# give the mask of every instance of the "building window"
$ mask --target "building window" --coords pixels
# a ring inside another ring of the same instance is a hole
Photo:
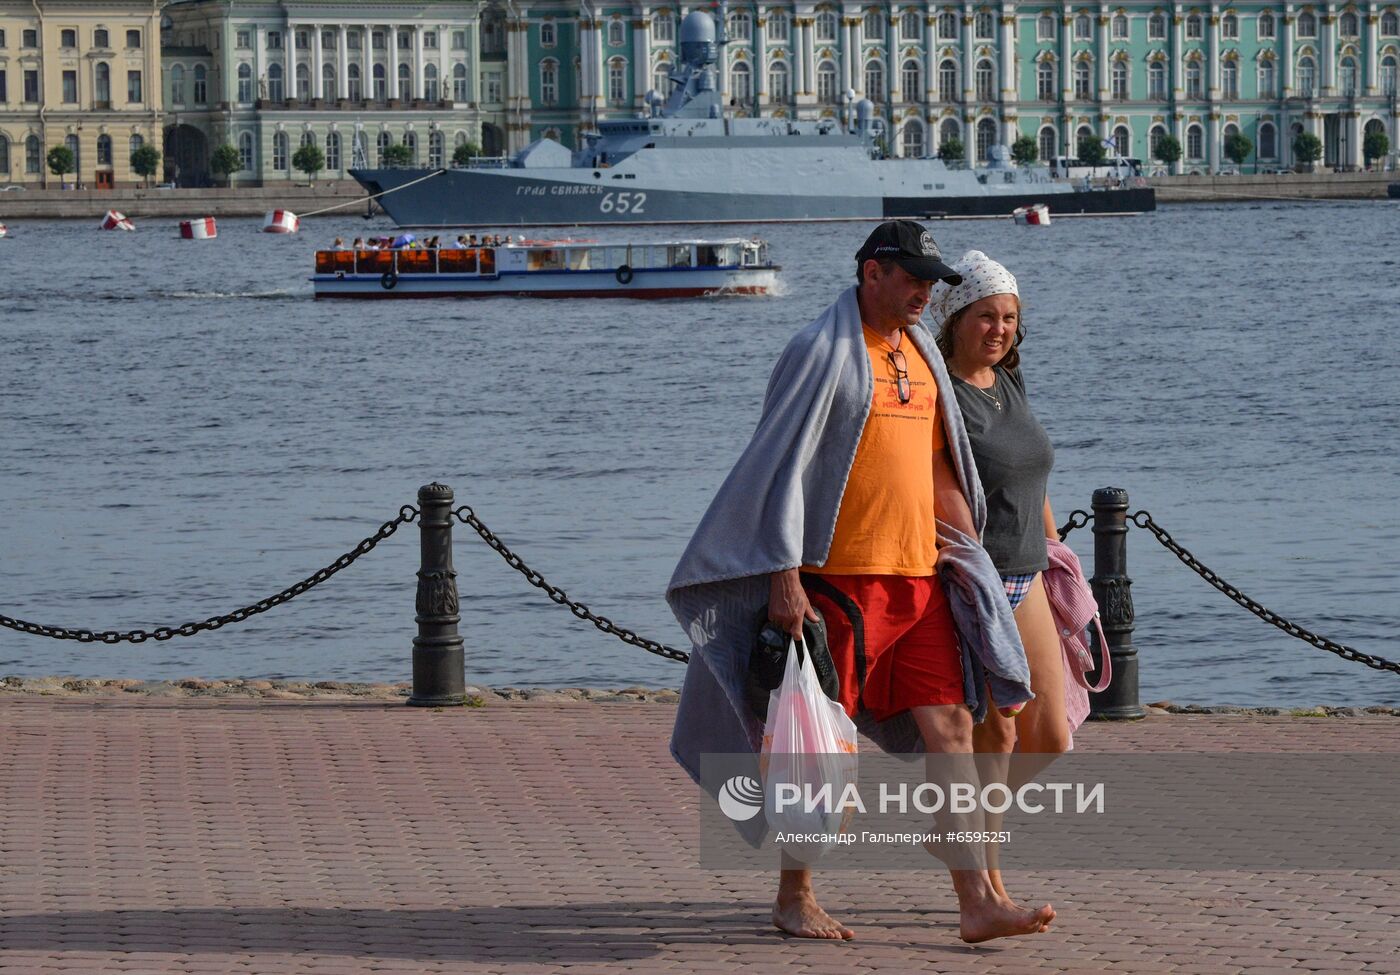
[[[752,21],[747,11],[740,11],[729,15],[727,27],[729,40],[747,42],[752,40]]]
[[[377,158],[376,165],[381,168],[386,165],[385,155],[389,147],[393,144],[392,139],[388,132],[382,131],[378,134],[376,142]]]
[[[1381,62],[1379,75],[1382,94],[1394,97],[1397,93],[1397,62],[1395,57],[1387,56]]]
[[[410,102],[413,98],[413,89],[412,74],[410,66],[401,62],[398,66],[397,83],[397,99],[402,102]]]
[[[1125,126],[1120,125],[1115,128],[1113,134],[1113,138],[1114,150],[1118,156],[1126,158],[1131,156],[1131,131]]]
[[[1198,99],[1203,98],[1203,72],[1201,63],[1197,61],[1189,61],[1185,69],[1185,93],[1187,98]]]
[[[8,103],[7,72],[3,69],[0,69],[0,104]]]
[[[8,138],[0,134],[0,176],[9,177],[11,168],[9,142]]]
[[[451,46],[452,50],[466,50],[466,30],[455,30],[451,32]],[[548,23],[552,31],[553,28],[552,22]],[[542,41],[543,39],[543,26],[542,28]]]
[[[627,96],[626,87],[627,64],[624,58],[612,58],[608,64],[608,100],[614,106],[624,106]]]
[[[990,118],[982,118],[976,125],[976,157],[978,161],[984,163],[988,161],[991,146],[996,144],[996,121]]]
[[[286,97],[282,64],[274,63],[269,65],[266,73],[267,89],[267,97],[272,103],[283,102]]]
[[[438,33],[435,31],[424,31],[422,35],[423,41],[422,40],[424,50],[438,50]]]
[[[1111,86],[1112,98],[1119,101],[1125,101],[1130,98],[1129,89],[1129,65],[1124,61],[1120,60],[1114,62],[1111,67]]]
[[[540,82],[541,100],[544,105],[549,106],[557,105],[558,99],[558,63],[552,59],[545,59],[540,66]]]
[[[250,65],[243,63],[237,67],[237,100],[244,104],[252,102],[253,98],[252,73]]]
[[[413,48],[413,43],[412,32],[405,30],[401,30],[397,32],[396,38],[397,48],[401,51],[411,51]]]
[[[373,64],[372,69],[372,75],[373,99],[380,102],[386,101],[388,96],[386,69],[383,64]]]
[[[921,39],[921,19],[917,11],[909,10],[902,14],[900,18],[900,38],[905,41],[917,41]],[[919,132],[922,138],[922,126]]]
[[[1187,137],[1186,156],[1192,160],[1200,160],[1204,157],[1203,144],[1203,131],[1199,125],[1193,124],[1187,128]]]
[[[251,49],[251,32],[247,30],[238,30],[236,33],[236,49],[245,50]]]
[[[1238,100],[1239,96],[1238,71],[1238,63],[1233,60],[1227,60],[1221,66],[1221,77],[1222,97],[1229,100]]]
[[[1092,23],[1091,19],[1087,14],[1081,13],[1074,18],[1074,40],[1090,40],[1092,36]]]
[[[418,144],[416,134],[410,131],[404,134],[402,142],[410,151],[410,166],[418,166]]]
[[[1080,126],[1076,132],[1076,136],[1075,145],[1076,153],[1080,151],[1078,147],[1083,145],[1087,141],[1093,141],[1097,142],[1098,140],[1091,128],[1087,126]]]
[[[361,100],[363,96],[363,90],[361,69],[359,64],[351,63],[347,69],[347,98],[356,101]]]
[[[185,101],[185,72],[182,66],[174,65],[170,73],[170,94],[171,102],[176,105],[183,105]]]
[[[830,11],[822,11],[814,18],[815,40],[825,42],[832,42],[836,41],[837,25],[837,19],[835,14]]]
[[[335,65],[328,62],[322,65],[322,99],[337,99],[339,90]],[[435,72],[436,68],[429,64],[428,68]]]
[[[1400,17],[1394,12],[1387,12],[1382,15],[1380,22],[1380,34],[1387,36],[1394,36],[1400,33]]]
[[[98,137],[96,145],[96,165],[112,165],[112,141],[109,135],[103,134]]]
[[[873,9],[866,12],[863,19],[863,36],[866,41],[880,41],[884,39],[885,31],[884,13],[877,9]]]
[[[824,60],[817,66],[817,93],[819,102],[826,104],[837,104],[837,72],[835,64],[829,60]]]
[[[1203,18],[1198,14],[1192,14],[1185,19],[1185,38],[1188,40],[1199,40],[1203,38]]]
[[[668,98],[671,93],[669,66],[663,61],[657,65],[652,75],[652,89],[664,98]]]
[[[974,34],[977,39],[990,40],[994,38],[995,28],[995,17],[990,11],[977,11],[974,20]]]
[[[72,49],[77,47],[77,35],[75,29],[62,29],[60,32],[60,47],[67,49]]]
[[[42,145],[37,136],[29,135],[25,143],[25,173],[30,174],[37,174],[41,172],[42,160]]]
[[[314,147],[316,143],[314,134],[310,131],[304,131],[300,139],[300,147]]]
[[[444,161],[444,138],[441,131],[435,130],[429,132],[428,153],[428,165],[432,168],[441,168]]]
[[[885,74],[882,62],[872,59],[866,63],[864,71],[865,91],[866,95],[874,99],[883,99],[885,88]]]
[[[1275,72],[1273,60],[1264,59],[1259,63],[1257,71],[1257,80],[1258,88],[1257,97],[1264,99],[1275,97]]]
[[[652,40],[661,43],[669,43],[674,40],[675,24],[674,16],[667,9],[653,14],[650,27]]]
[[[106,49],[110,47],[109,32],[106,28],[96,28],[93,34],[93,47],[101,49]],[[0,36],[0,42],[3,42],[3,36]]]
[[[1223,39],[1237,40],[1239,36],[1238,18],[1232,14],[1228,14],[1221,18],[1221,34]]]
[[[134,104],[143,103],[142,72],[138,70],[127,72],[128,82],[128,102]]]
[[[1148,97],[1152,100],[1163,100],[1167,99],[1166,68],[1162,61],[1153,61],[1148,66],[1147,72],[1148,80]]]
[[[607,32],[607,42],[609,46],[616,47],[622,47],[625,43],[625,23],[620,19],[609,20]]]
[[[325,157],[325,166],[328,171],[338,171],[341,167],[341,144],[340,135],[335,131],[328,133],[326,138]]]
[[[277,171],[286,171],[288,166],[288,139],[285,132],[277,132],[273,134],[272,151],[272,170]]]
[[[1310,98],[1314,96],[1315,78],[1315,65],[1312,57],[1304,56],[1298,61],[1297,82],[1298,92],[1301,97]]]
[[[1160,144],[1167,134],[1165,128],[1160,125],[1154,125],[1149,132],[1149,139],[1148,154],[1150,159],[1154,160],[1158,159],[1158,153]]]
[[[238,142],[238,147],[240,166],[242,170],[249,171],[254,169],[253,148],[253,139],[251,133],[244,132],[239,135]]]
[[[1339,67],[1339,79],[1341,94],[1346,97],[1354,97],[1357,93],[1357,64],[1351,57],[1344,57],[1341,61]]]
[[[1092,65],[1087,61],[1077,61],[1074,67],[1074,98],[1082,100],[1091,99],[1091,77]]]
[[[295,71],[295,97],[302,101],[306,101],[310,99],[310,69],[306,64],[297,64]]]
[[[1039,62],[1036,69],[1037,99],[1041,101],[1053,101],[1056,96],[1055,73],[1055,63],[1048,60]]]
[[[788,43],[790,34],[790,21],[788,15],[782,12],[777,12],[770,17],[767,24],[768,39],[773,42]]]
[[[952,139],[960,139],[961,130],[958,122],[950,118],[945,120],[940,124],[939,131],[939,136],[940,146]]]
[[[906,121],[903,127],[901,135],[901,155],[905,158],[923,158],[925,154],[925,132],[923,124],[919,119],[911,118]]]
[[[1261,40],[1268,39],[1273,39],[1275,36],[1275,19],[1271,12],[1266,10],[1260,13],[1256,23],[1257,38]]]
[[[372,49],[380,51],[387,50],[387,32],[380,30],[372,31],[371,40]]]
[[[987,102],[994,101],[996,96],[995,87],[995,70],[991,61],[984,59],[978,61],[975,70],[976,97],[980,101]]]
[[[438,68],[435,64],[429,63],[424,66],[423,82],[424,98],[429,102],[436,102],[440,100]]]
[[[1038,133],[1038,151],[1041,161],[1049,161],[1057,155],[1057,139],[1056,130],[1051,126],[1043,126]]]
[[[1037,41],[1053,41],[1056,36],[1056,20],[1054,15],[1049,12],[1043,12],[1037,19]]]
[[[76,104],[78,100],[77,72],[74,70],[66,70],[62,72],[61,80],[62,84],[62,101],[67,104]]]
[[[1165,40],[1167,35],[1167,19],[1165,14],[1159,13],[1153,13],[1148,19],[1148,40]]]
[[[1339,20],[1339,32],[1342,37],[1351,38],[1357,37],[1359,33],[1358,20],[1357,15],[1351,12],[1347,12],[1342,14]]]
[[[138,49],[142,47],[142,35],[140,30],[126,30],[126,47],[130,49]]]
[[[907,59],[901,66],[901,87],[906,101],[919,101],[923,89],[922,64],[917,59]]]
[[[1277,157],[1277,134],[1273,123],[1265,122],[1260,124],[1257,132],[1258,142],[1257,157],[1263,159],[1273,159]]]
[[[294,34],[294,41],[295,49],[302,51],[310,50],[310,32],[306,30],[297,30]]]
[[[34,48],[38,46],[38,33],[36,29],[23,29],[21,35],[21,48]]]
[[[1111,25],[1111,35],[1113,40],[1127,40],[1129,37],[1129,22],[1127,16],[1121,14],[1117,14],[1112,18]]]
[[[946,59],[940,62],[939,71],[939,86],[943,101],[955,101],[959,96],[958,71],[957,62],[952,59]]]
[[[776,103],[785,103],[790,99],[789,76],[789,70],[786,63],[779,61],[772,64],[769,69],[769,87],[771,100]]]
[[[1316,17],[1311,13],[1304,13],[1299,16],[1297,20],[1299,37],[1315,38],[1317,34],[1317,24]]]
[[[951,40],[956,40],[958,36],[958,23],[956,15],[948,11],[944,11],[938,15],[938,34],[940,39]]]
[[[493,104],[497,104],[503,102],[503,89],[501,73],[492,71],[484,75],[483,93],[485,102]]]
[[[552,48],[556,46],[557,42],[557,35],[555,23],[551,20],[546,20],[540,24],[539,38],[541,46],[545,48]]]
[[[467,79],[467,69],[464,63],[458,62],[453,66],[453,101],[468,102]]]
[[[69,135],[65,137],[64,144],[71,154],[73,159],[74,167],[73,171],[76,180],[82,171],[82,163],[80,153],[81,147],[77,135]]]
[[[752,100],[752,76],[750,66],[745,62],[740,61],[733,64],[729,74],[730,97],[740,104],[746,104]]]
[[[39,71],[34,69],[24,69],[23,74],[22,87],[23,103],[38,103],[40,98]]]

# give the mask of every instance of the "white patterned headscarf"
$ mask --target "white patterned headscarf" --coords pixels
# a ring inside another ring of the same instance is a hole
[[[951,266],[963,280],[957,285],[950,285],[945,281],[937,281],[931,289],[929,306],[935,331],[952,315],[981,298],[1001,294],[1020,295],[1016,279],[1005,267],[980,251],[973,250],[966,253]]]

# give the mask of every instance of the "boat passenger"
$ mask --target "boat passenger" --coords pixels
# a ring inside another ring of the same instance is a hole
[[[468,235],[468,247],[473,248],[478,246],[478,239],[476,234],[473,233]]]
[[[342,237],[337,236],[334,240],[332,245],[332,249],[338,251],[342,251],[347,249]]]
[[[466,249],[466,244],[462,235],[458,235],[455,240],[451,240],[442,248],[448,250],[462,250]]]
[[[353,250],[360,250],[365,248],[364,240],[360,237],[356,237],[353,241],[351,246]]]

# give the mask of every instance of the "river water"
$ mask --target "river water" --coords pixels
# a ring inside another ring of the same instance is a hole
[[[390,227],[385,221],[326,216],[292,237],[259,234],[259,220],[222,220],[216,241],[178,241],[173,221],[141,221],[136,234],[100,233],[92,222],[25,222],[0,244],[0,444],[0,614],[47,623],[103,629],[153,628],[221,614],[275,592],[336,558],[415,498],[417,486],[439,479],[552,582],[619,623],[676,646],[683,640],[660,595],[687,537],[753,428],[769,368],[788,337],[849,283],[865,224],[759,227],[784,265],[782,296],[683,301],[314,302],[307,279],[313,246]],[[1170,206],[1143,218],[1062,220],[1047,229],[984,221],[933,225],[945,254],[977,247],[1004,261],[1020,278],[1030,331],[1023,353],[1030,398],[1058,447],[1051,497],[1061,521],[1102,485],[1118,485],[1207,564],[1266,605],[1345,644],[1398,658],[1400,344],[1393,326],[1400,290],[1400,203],[1340,202]],[[409,527],[322,587],[248,622],[172,642],[93,647],[0,631],[0,674],[406,680],[409,674],[418,529]],[[1400,678],[1336,659],[1254,619],[1182,566],[1144,531],[1129,536],[1144,701],[1251,705],[1400,704]],[[677,685],[683,668],[598,633],[553,604],[460,526],[456,549],[469,680],[490,685]],[[1070,537],[1088,566],[1093,545],[1087,528]],[[622,241],[630,231],[611,227],[588,235]]]

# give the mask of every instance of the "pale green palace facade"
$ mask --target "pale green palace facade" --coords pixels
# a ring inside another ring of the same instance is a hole
[[[973,166],[985,160],[989,146],[1025,135],[1036,139],[1042,158],[1070,153],[1086,135],[1112,141],[1151,168],[1151,144],[1168,133],[1186,150],[1177,172],[1208,172],[1226,165],[1222,142],[1236,130],[1256,146],[1243,170],[1291,167],[1293,136],[1306,130],[1322,139],[1328,166],[1361,166],[1363,134],[1378,129],[1399,143],[1400,2],[1326,3],[947,3],[607,3],[590,0],[238,0],[179,0],[164,7],[163,72],[168,151],[189,173],[200,170],[198,154],[223,141],[239,147],[249,181],[301,178],[288,163],[298,144],[314,141],[329,156],[326,177],[340,176],[358,159],[373,165],[386,144],[407,143],[420,165],[439,165],[462,140],[480,145],[490,154],[513,152],[546,135],[572,146],[600,120],[643,112],[647,90],[666,91],[668,66],[677,58],[680,18],[694,8],[721,14],[726,29],[719,82],[734,113],[801,117],[840,116],[852,97],[869,99],[886,121],[891,154],[924,157],[956,136]]]

